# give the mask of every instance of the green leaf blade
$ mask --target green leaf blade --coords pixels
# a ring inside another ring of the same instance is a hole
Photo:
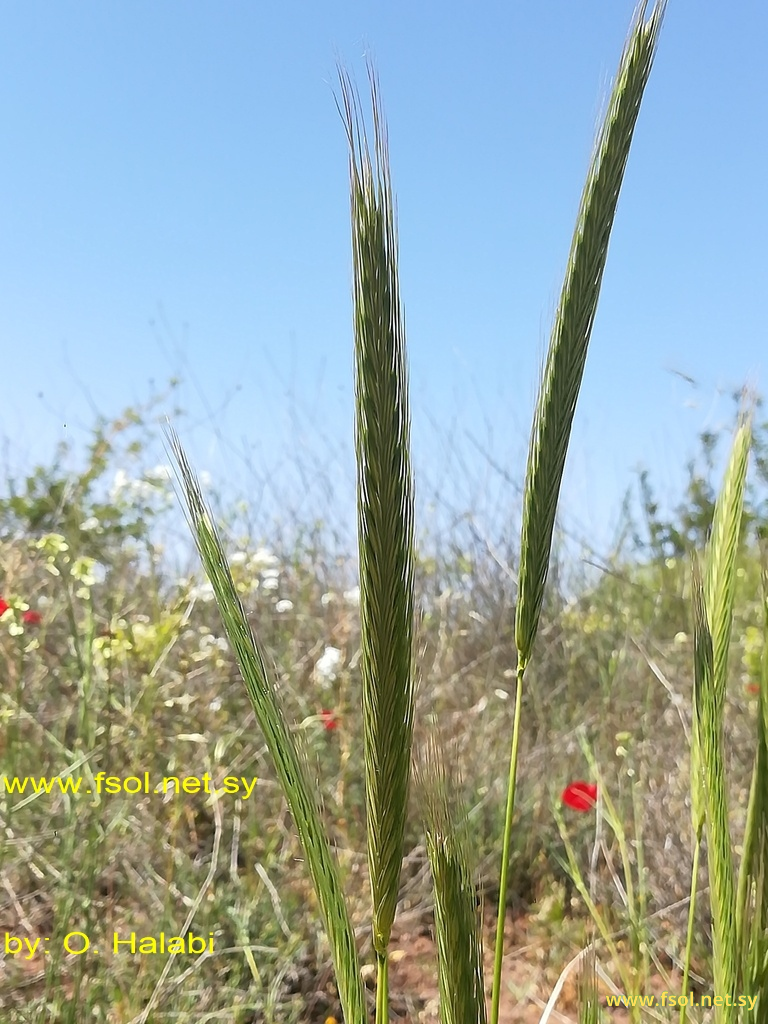
[[[342,885],[304,761],[287,722],[260,646],[253,634],[229,568],[222,543],[200,488],[177,436],[169,429],[170,446],[178,467],[187,517],[206,572],[213,588],[225,630],[238,662],[245,687],[275,766],[276,772],[293,817],[316,893],[332,953],[340,999],[346,1020],[358,1024],[367,1024],[366,992],[361,977],[355,937],[344,898]]]

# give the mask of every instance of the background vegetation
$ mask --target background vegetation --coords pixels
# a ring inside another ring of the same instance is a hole
[[[215,956],[178,958],[163,982],[153,1020],[322,1021],[339,1012],[325,944],[291,821],[205,582],[194,570],[179,577],[162,550],[171,539],[165,511],[174,499],[168,471],[136,471],[156,420],[151,407],[98,426],[84,461],[65,454],[8,486],[11,496],[0,502],[2,596],[11,606],[0,619],[0,773],[7,776],[184,775],[257,775],[260,780],[252,800],[209,803],[204,794],[166,800],[159,796],[2,796],[0,927],[11,936],[50,937],[47,957],[5,958],[0,987],[4,1021],[138,1021],[165,967],[165,957],[68,956],[60,947],[63,934],[83,930],[97,947],[108,948],[113,930],[175,934],[193,908],[195,934],[215,934]],[[640,850],[651,940],[661,966],[673,973],[683,951],[691,861],[689,753],[692,647],[689,574],[677,546],[680,536],[702,545],[717,486],[717,446],[731,439],[705,436],[672,516],[661,515],[648,474],[637,480],[641,516],[625,515],[623,541],[574,590],[574,567],[560,550],[548,588],[538,657],[526,693],[509,899],[513,945],[526,968],[523,999],[540,1008],[565,961],[584,943],[588,923],[563,864],[565,851],[553,811],[569,781],[592,777],[578,738],[584,736],[626,827],[635,868]],[[251,620],[276,665],[289,714],[304,742],[345,879],[362,948],[369,940],[361,733],[358,594],[353,566],[326,542],[329,524],[294,522],[279,538],[243,536],[232,512],[226,537],[238,586]],[[434,712],[461,765],[486,905],[495,902],[513,700],[515,553],[466,534],[440,549],[422,534],[416,577],[417,598],[423,609],[418,716]],[[757,459],[739,562],[727,724],[734,834],[741,834],[751,767],[762,639],[759,570],[754,528],[764,524],[764,464]],[[396,930],[406,952],[420,949],[432,920],[428,871],[418,813],[406,825],[406,858]],[[616,838],[607,834],[598,883],[602,909],[617,932],[627,924]],[[586,869],[593,839],[591,817],[563,808],[568,834]],[[701,899],[693,972],[711,990],[706,900]],[[420,992],[398,990],[396,972],[391,981],[393,1003],[417,1019]],[[754,450],[761,452],[768,425],[757,415]]]

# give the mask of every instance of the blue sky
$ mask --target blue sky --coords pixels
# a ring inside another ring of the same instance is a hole
[[[431,501],[514,521],[514,508],[493,462],[521,483],[532,407],[596,127],[632,14],[633,1],[450,4],[382,2],[184,3],[25,0],[4,6],[0,23],[0,204],[0,327],[4,356],[0,385],[0,428],[5,466],[16,472],[50,460],[56,441],[85,442],[96,410],[111,418],[177,374],[184,381],[176,398],[190,413],[176,424],[197,468],[256,501],[264,489],[306,513],[351,516],[352,474],[351,270],[345,134],[333,100],[339,58],[366,92],[365,55],[375,60],[389,129],[393,183],[398,200],[401,278],[409,346],[414,449],[424,517]],[[749,378],[765,387],[768,213],[765,198],[768,7],[670,0],[654,71],[644,101],[619,205],[567,470],[562,521],[599,546],[607,544],[625,491],[640,465],[649,469],[662,498],[675,499],[698,433],[730,421],[728,393]],[[159,441],[149,463],[164,458]],[[672,371],[696,378],[695,389]]]

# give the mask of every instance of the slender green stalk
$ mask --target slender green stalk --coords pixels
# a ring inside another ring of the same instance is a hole
[[[388,1021],[388,957],[385,953],[383,956],[376,952],[377,968],[376,1009],[376,1023]]]
[[[196,479],[176,434],[168,427],[168,434],[182,489],[186,514],[206,572],[212,585],[228,638],[237,659],[244,682],[296,826],[317,896],[331,948],[341,1004],[347,1024],[367,1024],[365,992],[360,972],[355,937],[344,899],[342,886],[306,767],[287,722],[260,646],[253,634],[231,573],[220,537]]]
[[[768,866],[768,752],[764,723],[758,715],[758,737],[748,807],[743,854],[739,872],[736,905],[736,933],[738,944],[738,962],[740,967],[739,990],[757,997],[763,1007],[768,994],[768,972],[766,968],[768,949],[768,893],[766,889]]]
[[[624,990],[628,994],[633,992],[632,976],[624,962],[605,917],[600,911],[594,901],[579,865],[573,846],[569,838],[560,808],[557,805],[554,809],[554,815],[566,853],[567,863],[560,861],[570,876],[600,934],[609,955],[620,974]]]
[[[637,925],[635,932],[637,939],[641,973],[644,983],[650,976],[650,938],[647,927],[648,913],[648,889],[646,877],[645,852],[645,847],[642,830],[642,811],[641,802],[638,796],[639,786],[632,786],[632,796],[635,842],[635,849],[638,899],[637,904]]]
[[[521,719],[523,671],[519,665],[516,677],[515,713],[514,718],[505,815],[505,826],[500,874],[500,889],[496,939],[494,951],[494,975],[492,993],[491,1024],[497,1024],[501,993],[501,980],[503,964],[504,932],[510,851],[511,824],[513,819],[516,794],[516,785]]]
[[[358,534],[360,572],[361,660],[369,869],[373,904],[373,943],[378,965],[377,1023],[387,1020],[387,952],[397,904],[410,779],[415,697],[414,675],[414,521],[405,332],[399,294],[395,216],[389,172],[386,128],[381,114],[376,77],[370,69],[375,152],[372,160],[355,93],[348,77],[340,71],[344,121],[349,141],[354,290],[355,380]]]
[[[579,969],[578,985],[579,989],[579,1024],[599,1024],[601,1018],[594,944],[591,943],[587,954],[581,962]]]
[[[694,847],[687,928],[687,932],[683,971],[681,986],[681,995],[687,996],[692,951],[693,931],[695,923],[695,912],[698,874],[701,845],[701,830],[699,830]],[[680,1024],[685,1024],[687,1004],[685,1001],[681,1006],[679,1020]],[[703,829],[703,820],[701,828]]]
[[[637,7],[602,126],[599,132],[583,194],[537,402],[528,457],[523,503],[518,595],[515,629],[518,663],[517,703],[512,746],[507,811],[503,840],[500,891],[491,1015],[491,1024],[497,1024],[500,998],[510,839],[513,815],[523,676],[531,656],[540,616],[549,564],[559,494],[574,414],[583,374],[620,189],[643,93],[651,70],[667,0],[658,0],[646,21],[647,0]]]
[[[603,817],[616,837],[621,857],[626,899],[626,908],[628,920],[635,981],[631,993],[635,994],[638,984],[647,979],[646,960],[641,953],[641,947],[646,947],[645,937],[645,888],[642,863],[642,840],[637,813],[635,819],[636,827],[634,845],[637,861],[634,871],[630,854],[630,847],[621,817],[611,797],[610,791],[581,727],[578,732],[579,744],[598,787]],[[637,877],[637,891],[635,887],[634,873]],[[636,802],[633,789],[633,805]]]

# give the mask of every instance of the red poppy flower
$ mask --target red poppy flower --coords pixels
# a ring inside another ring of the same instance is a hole
[[[759,694],[760,690],[760,684],[752,682],[752,683],[746,684],[745,689],[746,693],[751,695],[755,695]]]
[[[0,616],[10,607],[6,601],[0,596]]]
[[[327,731],[332,731],[338,728],[339,722],[334,712],[330,710],[323,709],[320,713],[320,718],[323,723],[324,727]]]
[[[572,809],[582,812],[588,812],[593,808],[597,800],[597,785],[583,781],[576,781],[568,785],[563,791],[561,797],[563,804]]]

